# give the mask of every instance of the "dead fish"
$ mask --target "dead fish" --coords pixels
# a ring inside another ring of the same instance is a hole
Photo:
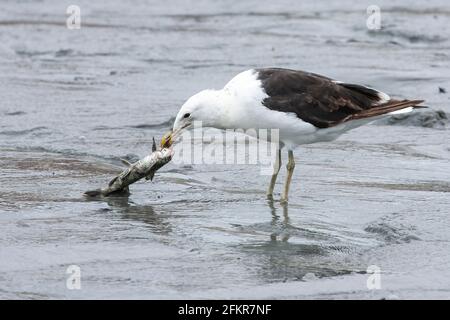
[[[171,147],[171,142],[164,139],[161,142],[161,147],[158,151],[155,142],[153,138],[152,153],[144,158],[134,163],[131,163],[123,159],[120,160],[129,167],[109,182],[108,186],[104,188],[84,192],[84,195],[89,197],[106,196],[113,194],[125,193],[125,194],[129,193],[129,185],[130,185],[143,178],[147,180],[153,180],[155,172],[170,161],[173,155],[173,150]]]

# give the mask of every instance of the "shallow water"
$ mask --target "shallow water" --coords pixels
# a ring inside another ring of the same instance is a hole
[[[0,298],[322,298],[450,298],[450,219],[450,137],[448,120],[435,114],[388,121],[359,128],[330,143],[299,147],[296,151],[297,163],[289,206],[263,198],[269,177],[259,175],[259,166],[201,165],[181,166],[171,163],[159,171],[153,183],[139,182],[131,187],[131,197],[86,201],[81,193],[103,184],[122,168],[118,158],[140,158],[149,152],[152,136],[160,137],[169,127],[179,107],[187,97],[204,88],[220,88],[235,74],[250,67],[275,66],[308,70],[346,81],[368,84],[399,98],[423,98],[432,109],[450,112],[450,93],[439,93],[439,86],[450,92],[450,5],[445,1],[415,2],[377,1],[382,11],[383,30],[369,32],[365,25],[367,4],[350,1],[304,4],[294,0],[263,4],[259,1],[197,1],[195,7],[180,1],[165,3],[105,1],[78,1],[82,14],[81,30],[68,30],[65,26],[65,5],[57,1],[3,1],[0,19]],[[82,290],[67,290],[67,266],[78,265],[81,269]],[[381,270],[381,290],[367,290],[367,266],[376,264]]]

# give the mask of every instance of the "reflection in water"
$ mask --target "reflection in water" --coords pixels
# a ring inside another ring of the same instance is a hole
[[[119,213],[122,219],[138,221],[144,223],[153,233],[162,234],[169,234],[172,230],[171,224],[168,222],[167,217],[163,214],[155,212],[154,207],[150,205],[139,205],[134,203],[129,199],[129,195],[124,195],[120,196],[114,196],[104,197],[97,199],[88,199],[88,201],[103,201],[107,203],[113,212]]]
[[[274,203],[273,199],[268,199],[268,204],[271,211],[272,216],[272,220],[271,225],[274,226],[281,225],[282,232],[275,232],[271,233],[270,237],[272,241],[277,241],[277,237],[279,236],[281,237],[281,241],[286,242],[287,242],[290,236],[289,235],[287,228],[289,225],[288,207],[288,203],[285,202],[281,203],[283,214],[283,219],[281,223],[280,222],[280,217],[281,216],[277,215],[277,210],[274,204]]]
[[[257,276],[265,282],[273,282],[291,280],[301,280],[305,275],[313,273],[317,277],[325,277],[346,274],[351,272],[341,266],[333,248],[327,245],[325,240],[333,237],[328,234],[324,234],[305,228],[301,228],[291,224],[289,216],[289,207],[287,203],[277,203],[272,200],[268,200],[268,205],[271,215],[270,225],[266,224],[261,224],[249,226],[250,229],[264,230],[270,232],[269,240],[250,243],[247,240],[240,248],[241,252],[246,256],[245,260],[250,270],[256,270]]]

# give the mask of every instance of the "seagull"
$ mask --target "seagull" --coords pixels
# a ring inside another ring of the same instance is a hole
[[[267,192],[267,197],[273,200],[273,192],[281,164],[281,149],[286,148],[288,152],[287,174],[280,202],[287,202],[295,163],[293,151],[296,146],[321,142],[333,141],[345,132],[385,116],[401,113],[410,112],[421,104],[424,100],[401,100],[391,99],[387,94],[363,85],[342,82],[317,74],[303,71],[280,68],[261,68],[248,70],[240,73],[233,78],[220,90],[204,90],[190,97],[181,107],[175,119],[172,130],[164,140],[174,141],[182,131],[193,127],[193,121],[201,121],[203,127],[211,127],[219,129],[279,129],[279,140],[274,167]]]

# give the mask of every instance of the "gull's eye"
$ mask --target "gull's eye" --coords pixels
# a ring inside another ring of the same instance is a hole
[[[187,118],[190,117],[190,113],[185,113],[187,114],[184,114],[183,118]]]

